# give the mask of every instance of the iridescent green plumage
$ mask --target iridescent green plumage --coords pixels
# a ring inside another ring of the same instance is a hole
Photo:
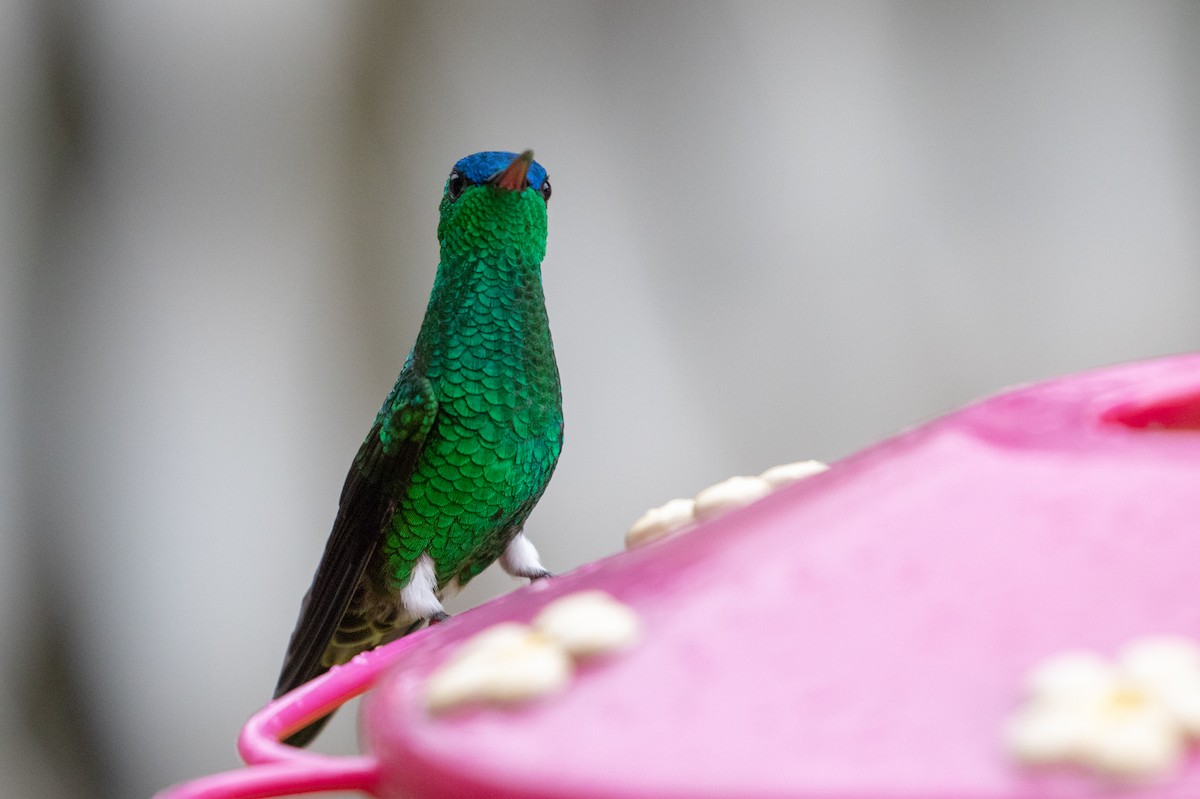
[[[409,632],[441,614],[441,591],[464,584],[503,555],[508,571],[528,578],[546,574],[520,530],[548,483],[562,444],[561,392],[543,297],[540,266],[546,247],[546,173],[528,154],[480,153],[460,161],[448,182],[438,231],[442,257],[421,331],[396,384],[381,409],[348,474],[334,527],[290,644],[276,692],[276,697],[361,651]],[[316,724],[293,737],[293,743],[307,743],[320,727]]]

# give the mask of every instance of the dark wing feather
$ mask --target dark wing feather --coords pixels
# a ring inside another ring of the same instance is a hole
[[[403,494],[436,414],[437,404],[428,380],[416,376],[407,365],[359,451],[345,481],[339,504],[339,511],[312,584],[302,603],[300,615],[288,648],[274,694],[277,698],[327,670],[322,661],[324,653],[342,620],[394,510],[394,504]]]

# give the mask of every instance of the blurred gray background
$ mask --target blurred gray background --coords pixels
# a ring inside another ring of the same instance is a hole
[[[527,529],[558,572],[618,550],[625,526],[647,507],[729,476],[800,458],[832,459],[1015,382],[1200,347],[1200,11],[1198,3],[688,3],[78,2],[15,0],[0,5],[0,316],[0,793],[43,797],[143,797],[171,782],[234,766],[237,728],[268,699],[295,615],[324,543],[345,471],[418,328],[437,259],[436,208],[448,168],[473,150],[534,148],[555,184],[545,282],[565,391],[568,442],[556,477]],[[343,711],[321,748],[353,751],[355,715]],[[488,572],[456,608],[513,587],[513,580]]]

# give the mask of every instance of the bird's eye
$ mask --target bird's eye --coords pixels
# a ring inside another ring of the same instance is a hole
[[[539,191],[545,202],[549,200],[551,195],[551,186],[548,178],[545,178]]]
[[[468,183],[467,179],[457,171],[453,171],[449,177],[446,190],[448,198],[452,201],[456,200],[462,193],[465,189]]]

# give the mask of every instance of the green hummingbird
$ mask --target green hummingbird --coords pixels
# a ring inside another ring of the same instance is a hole
[[[333,527],[289,644],[275,691],[276,698],[358,654],[446,617],[441,601],[497,560],[513,576],[535,579],[550,575],[521,529],[548,484],[561,450],[563,431],[561,389],[544,300],[541,269],[547,238],[547,203],[552,191],[545,169],[526,152],[480,152],[457,161],[446,182],[439,221],[440,261],[422,327],[393,388],[385,400],[346,477]],[[315,738],[327,717],[294,734],[287,742],[301,747]]]

